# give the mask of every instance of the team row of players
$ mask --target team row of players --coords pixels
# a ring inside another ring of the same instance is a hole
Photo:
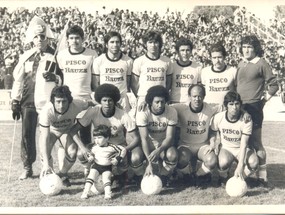
[[[258,159],[256,153],[247,146],[252,130],[252,122],[248,114],[244,114],[241,108],[242,102],[238,93],[231,91],[226,94],[223,105],[226,107],[226,111],[222,111],[222,107],[218,105],[211,105],[203,101],[205,96],[205,88],[197,83],[189,88],[189,102],[167,105],[169,94],[165,87],[159,85],[149,88],[145,99],[147,106],[137,112],[134,120],[127,112],[115,105],[120,99],[119,90],[114,85],[104,84],[98,87],[95,93],[95,99],[99,104],[94,107],[87,108],[94,105],[92,101],[73,100],[68,86],[60,86],[53,89],[51,96],[51,102],[44,107],[40,114],[39,120],[40,128],[40,147],[43,164],[43,172],[48,172],[52,168],[53,162],[51,151],[56,141],[60,140],[61,146],[59,150],[59,165],[60,173],[66,185],[70,183],[66,174],[76,160],[76,154],[85,167],[86,181],[85,189],[82,198],[87,198],[90,187],[98,178],[101,173],[105,189],[105,198],[111,198],[111,174],[118,175],[125,181],[125,174],[129,168],[138,176],[156,174],[166,179],[172,175],[175,167],[180,173],[184,174],[189,183],[193,182],[190,176],[192,171],[199,181],[210,177],[210,173],[218,164],[221,178],[224,182],[228,176],[229,168],[234,160],[238,161],[238,165],[235,171],[235,176],[244,178],[244,174],[249,175],[258,168]],[[91,122],[94,128],[93,137],[94,142],[85,146],[78,135],[79,128],[88,126]],[[83,109],[88,109],[75,123],[75,119]],[[197,160],[203,161],[201,167],[196,171]],[[101,131],[103,124],[110,134]],[[62,150],[65,156],[60,155]],[[79,145],[79,152],[76,151]],[[126,138],[125,132],[129,138]]]
[[[137,108],[132,109],[136,118],[145,107],[147,92],[151,86],[163,86],[170,94],[169,103],[189,103],[188,88],[200,82],[204,85],[202,97],[213,106],[222,104],[226,93],[232,90],[237,90],[244,104],[245,108],[252,117],[253,121],[252,144],[259,157],[259,163],[263,168],[259,168],[262,173],[258,175],[267,181],[265,161],[265,151],[261,141],[261,128],[263,117],[262,108],[267,98],[263,98],[264,89],[268,86],[270,97],[279,89],[274,83],[274,77],[270,68],[263,58],[260,58],[261,48],[260,43],[255,36],[246,36],[242,42],[241,52],[244,57],[244,61],[240,62],[238,69],[227,66],[224,61],[226,54],[224,47],[220,44],[215,44],[210,50],[213,66],[203,69],[197,64],[190,60],[193,45],[189,40],[182,38],[176,42],[176,48],[178,55],[177,61],[173,62],[165,56],[161,56],[162,40],[160,33],[150,31],[142,38],[146,49],[146,54],[133,61],[120,51],[121,37],[118,32],[109,32],[105,37],[106,53],[99,56],[92,50],[83,47],[84,31],[78,26],[72,26],[66,32],[68,48],[58,53],[57,58],[58,71],[59,77],[50,72],[46,72],[47,67],[35,70],[34,64],[29,61],[35,61],[34,49],[27,53],[21,58],[14,72],[15,81],[12,92],[14,117],[20,114],[16,107],[20,100],[22,107],[30,105],[30,100],[35,100],[35,105],[39,114],[50,97],[51,92],[55,85],[52,81],[56,80],[68,85],[74,99],[79,100],[89,100],[93,89],[98,96],[97,90],[105,83],[119,88],[120,98],[117,100],[111,97],[114,103],[118,102],[127,113],[130,109],[127,93],[130,87],[137,99]],[[197,130],[204,122],[190,118],[181,129],[186,129],[179,140],[188,143],[187,136],[208,135],[208,130]],[[91,142],[90,133],[90,117],[82,118],[78,121],[83,125],[87,125],[87,136],[82,133],[80,137],[85,145]],[[62,148],[60,153],[67,161],[62,160],[60,171],[64,175],[68,172],[63,165],[75,161],[73,157],[65,156],[69,150]],[[46,36],[40,33],[34,37],[34,45],[42,47],[47,41]],[[133,132],[129,132],[131,143],[126,146],[129,151],[140,140],[132,136]],[[144,154],[152,160],[158,158],[147,150],[143,150]],[[28,89],[32,81],[36,82],[33,96]],[[64,126],[67,120],[58,122],[58,127]],[[208,172],[210,168],[203,165],[201,171]],[[41,129],[48,128],[48,124],[42,123]],[[47,51],[43,56],[48,60],[50,56]],[[187,110],[178,109],[178,113],[187,113]],[[140,166],[141,162],[136,161],[132,166]],[[49,134],[46,138],[49,142],[53,142]],[[183,170],[182,160],[178,165]],[[101,99],[97,100],[103,107]],[[109,103],[110,98],[103,101]],[[199,143],[204,139],[199,137]],[[149,166],[146,172],[151,172]],[[99,106],[90,110],[97,110]],[[88,110],[85,115],[91,114]],[[112,126],[115,130],[118,126]],[[194,127],[188,129],[189,125]],[[124,142],[121,140],[116,144]],[[182,119],[187,119],[188,115]],[[159,130],[156,135],[160,135]],[[144,132],[141,136],[145,136]],[[143,139],[141,138],[143,147]],[[31,161],[27,166],[31,165]]]

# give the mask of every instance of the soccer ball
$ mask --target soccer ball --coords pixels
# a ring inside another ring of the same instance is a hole
[[[226,185],[226,191],[229,196],[234,197],[241,197],[245,195],[247,191],[247,185],[245,181],[239,177],[232,176],[227,182]]]
[[[147,175],[149,176],[144,176],[141,182],[141,189],[144,194],[149,195],[155,195],[160,193],[162,189],[162,182],[160,178],[156,175]]]
[[[54,173],[50,173],[50,174],[43,175],[41,179],[40,180],[39,187],[42,193],[49,196],[57,195],[62,189],[63,183],[62,185],[62,181],[58,175]]]
[[[91,187],[91,191],[95,194],[100,194],[104,193],[104,184],[102,180],[102,175],[99,175],[98,179],[95,181]]]

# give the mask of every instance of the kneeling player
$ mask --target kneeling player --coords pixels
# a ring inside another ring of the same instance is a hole
[[[211,124],[211,128],[217,135],[217,131],[220,137],[221,146],[218,156],[218,161],[220,178],[219,182],[222,184],[225,184],[228,177],[228,171],[233,161],[237,161],[237,165],[236,169],[234,173],[235,176],[244,179],[244,175],[245,165],[249,170],[253,171],[258,168],[258,159],[256,153],[252,150],[248,148],[249,138],[252,132],[252,121],[246,123],[242,118],[242,113],[241,108],[242,102],[239,94],[235,92],[231,91],[226,94],[224,98],[224,106],[226,107],[226,111],[224,111],[215,115]],[[210,142],[214,144],[217,136],[213,135],[210,139]]]
[[[145,175],[154,174],[159,174],[162,178],[163,182],[166,182],[167,178],[172,172],[176,166],[178,161],[178,154],[176,148],[173,146],[174,142],[174,137],[175,129],[177,122],[177,113],[175,109],[171,107],[166,104],[169,100],[169,94],[167,90],[163,86],[157,85],[158,86],[151,87],[148,91],[145,100],[148,106],[142,111],[137,112],[136,121],[139,131],[141,137],[142,147],[147,162],[147,166],[145,171]],[[156,173],[154,169],[157,165],[158,170]]]
[[[211,173],[217,164],[217,158],[214,146],[209,144],[209,132],[210,122],[213,115],[218,112],[220,106],[211,106],[204,102],[205,94],[205,87],[199,84],[193,84],[188,88],[189,103],[174,104],[172,105],[176,110],[178,114],[178,125],[176,134],[179,140],[178,143],[178,149],[179,159],[177,167],[177,172],[182,173],[184,182],[187,185],[198,185],[196,186],[207,185],[211,180]],[[198,161],[202,162],[201,167],[196,170]]]
[[[94,160],[94,162],[91,167],[90,172],[86,180],[85,187],[82,195],[81,196],[82,199],[87,199],[89,191],[94,181],[98,180],[99,175],[102,174],[102,180],[104,184],[105,199],[111,199],[112,196],[111,187],[112,165],[116,165],[122,161],[126,154],[126,150],[125,147],[119,145],[115,145],[108,142],[108,141],[111,136],[111,130],[108,126],[104,125],[100,125],[95,127],[93,132],[94,144],[92,144],[91,152],[94,154],[88,158],[89,161]]]
[[[52,149],[57,140],[59,140],[60,144],[58,151],[59,171],[59,175],[62,179],[65,186],[70,186],[70,182],[67,175],[68,170],[71,168],[75,161],[78,147],[77,146],[69,134],[70,128],[74,125],[76,117],[80,112],[86,109],[90,106],[96,105],[91,101],[73,100],[71,93],[68,86],[60,86],[53,88],[51,93],[51,97],[50,102],[46,104],[40,113],[39,118],[40,131],[39,144],[40,148],[42,165],[43,165],[42,171],[41,175],[53,168],[53,160],[51,154]]]

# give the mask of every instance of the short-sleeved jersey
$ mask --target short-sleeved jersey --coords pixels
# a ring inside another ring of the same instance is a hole
[[[172,63],[173,72],[172,77],[172,84],[170,96],[170,101],[174,103],[183,103],[188,101],[188,89],[192,84],[196,84],[200,81],[200,77],[201,65],[195,62],[191,62],[187,65],[182,65],[177,61],[176,61]]]
[[[133,74],[139,77],[139,83],[138,96],[144,96],[147,94],[147,90],[151,87],[157,85],[161,85],[165,87],[166,87],[166,78],[168,75],[172,75],[173,71],[172,68],[171,61],[168,57],[164,56],[161,56],[157,59],[151,59],[146,55],[144,55],[134,60],[133,69]]]
[[[171,105],[176,109],[178,116],[178,127],[180,127],[180,138],[179,145],[185,145],[200,144],[205,142],[208,141],[209,137],[209,133],[210,121],[213,115],[219,111],[220,106],[216,105],[217,106],[213,107],[204,102],[203,105],[202,111],[197,113],[192,110],[191,109],[189,104],[185,103],[177,104],[179,103]]]
[[[123,95],[127,93],[127,76],[130,76],[132,71],[133,64],[133,60],[129,57],[125,55],[124,56],[123,52],[118,60],[113,60],[108,57],[107,53],[100,55],[97,59],[96,57],[93,63],[93,71],[95,75],[100,76],[100,85],[106,83],[115,85],[120,91],[121,95]]]
[[[76,100],[74,99],[65,113],[61,114],[57,112],[56,111],[53,104],[50,102],[46,104],[40,113],[39,118],[39,122],[40,126],[45,127],[50,127],[50,130],[58,136],[59,136],[64,133],[68,133],[70,129],[75,123],[76,116],[82,111],[87,109],[88,107],[88,102],[81,100]]]
[[[203,68],[201,72],[201,82],[205,87],[206,91],[206,95],[204,99],[205,102],[210,103],[219,104],[223,104],[224,98],[228,91],[235,90],[236,70],[237,72],[236,68],[228,66],[227,66],[221,71],[215,71],[213,67],[214,66],[208,66],[210,67]]]
[[[97,55],[97,53],[93,50],[86,48],[80,53],[71,53],[69,48],[63,50],[58,53],[57,57],[57,61],[59,65],[60,69],[62,69],[63,74],[64,78],[64,82],[63,83],[69,87],[71,91],[74,98],[86,99],[90,99],[91,91],[91,75],[93,72],[93,67],[92,65],[94,60]]]
[[[113,116],[109,117],[105,117],[102,113],[101,109],[101,105],[97,105],[97,106],[88,109],[84,116],[82,118],[78,119],[78,121],[81,125],[85,127],[89,125],[91,122],[94,126],[97,126],[101,124],[105,125],[111,128],[111,136],[109,140],[110,143],[117,145],[126,145],[125,133],[125,129],[128,132],[134,131],[136,128],[136,124],[126,112],[116,107],[115,113]]]
[[[234,148],[239,148],[240,146],[241,139],[242,135],[251,135],[252,131],[252,121],[245,123],[241,116],[237,121],[233,122],[229,121],[227,117],[227,111],[223,111],[215,115],[212,121],[211,125],[211,129],[214,131],[219,131],[220,133],[221,141],[222,145],[227,147]]]
[[[248,62],[244,61],[241,61],[238,66],[237,73],[237,92],[239,93],[244,104],[249,103],[253,103],[259,101],[263,95],[263,93],[265,89],[265,83],[271,79],[275,77],[273,74],[271,69],[268,63],[262,58],[257,57]]]
[[[105,166],[110,165],[112,165],[111,160],[111,158],[119,156],[123,158],[126,154],[126,150],[123,146],[111,144],[112,143],[108,143],[108,145],[102,147],[96,144],[93,145],[91,149],[91,150],[94,155],[94,160],[97,164]]]
[[[162,142],[166,137],[166,133],[168,125],[169,126],[176,126],[178,121],[177,114],[176,110],[172,107],[171,107],[167,105],[165,107],[165,112],[160,115],[154,115],[148,107],[145,111],[138,111],[136,115],[136,123],[138,127],[147,127],[149,137],[154,144],[156,148],[160,146]]]

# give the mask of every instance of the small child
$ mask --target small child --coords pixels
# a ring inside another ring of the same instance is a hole
[[[108,126],[104,125],[100,125],[95,127],[93,132],[94,144],[91,149],[91,151],[95,156],[90,156],[89,161],[93,161],[93,164],[91,166],[90,172],[86,180],[84,190],[81,196],[82,199],[88,199],[88,194],[94,181],[98,180],[99,175],[102,174],[102,180],[104,184],[105,199],[112,199],[111,185],[112,165],[116,165],[123,159],[126,154],[126,150],[123,146],[111,144],[108,141],[111,135],[111,130]]]

